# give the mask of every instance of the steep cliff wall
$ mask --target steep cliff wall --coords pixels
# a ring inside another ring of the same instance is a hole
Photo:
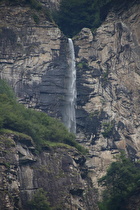
[[[85,158],[78,153],[74,148],[62,146],[54,147],[46,147],[38,156],[35,152],[35,148],[33,142],[31,138],[17,133],[9,133],[5,134],[0,134],[0,168],[1,172],[0,177],[0,210],[6,209],[10,210],[17,209],[29,209],[28,205],[28,201],[32,198],[37,190],[41,188],[47,193],[48,200],[52,206],[56,209],[70,209],[75,210],[79,209],[83,210],[98,209],[96,205],[96,199],[91,182],[87,175],[88,170],[85,164]]]
[[[60,30],[56,26],[56,25],[46,20],[46,18],[44,14],[32,9],[27,6],[6,6],[2,4],[0,7],[0,64],[0,70],[1,78],[8,80],[10,84],[13,88],[20,101],[24,103],[29,107],[33,107],[47,112],[54,117],[58,117],[62,118],[62,109],[66,91],[65,78],[67,74],[67,63],[66,58],[68,46],[66,38],[62,35]]]
[[[125,9],[111,11],[106,20],[96,31],[92,32],[85,27],[74,39],[77,67],[77,108],[76,112],[77,120],[77,140],[82,144],[89,149],[89,156],[86,164],[93,182],[97,182],[97,178],[101,177],[112,160],[114,155],[120,150],[124,150],[135,160],[139,159],[140,155],[140,145],[139,136],[140,132],[139,117],[140,113],[139,102],[140,80],[140,14],[139,16],[140,6],[139,1],[134,1],[136,3]],[[65,105],[67,72],[68,68],[68,41],[55,24],[46,20],[46,17],[38,11],[31,9],[27,6],[6,6],[1,3],[0,10],[0,72],[1,78],[5,78],[13,88],[19,100],[28,107],[32,107],[47,112],[49,115],[63,119],[63,108]],[[25,197],[33,193],[36,188],[49,188],[49,192],[53,189],[52,194],[57,202],[60,202],[59,192],[56,196],[56,190],[60,190],[60,186],[68,179],[68,186],[79,186],[65,189],[67,197],[60,192],[62,199],[62,207],[67,199],[65,209],[90,209],[89,206],[95,204],[86,203],[84,196],[88,185],[79,173],[81,173],[79,166],[75,165],[75,157],[76,153],[62,148],[50,150],[46,150],[38,157],[33,154],[32,147],[29,149],[25,146],[16,150],[17,146],[13,143],[13,149],[11,154],[18,152],[21,159],[21,161],[17,155],[5,160],[14,159],[19,165],[19,171],[14,172],[15,177],[19,176],[19,181],[9,187],[5,186],[8,190],[17,191],[14,195],[16,201],[10,201],[7,194],[2,194],[6,197],[4,205],[12,205],[8,202],[17,202],[18,196],[20,191],[19,184],[21,185],[21,191],[23,206]],[[1,169],[5,178],[0,179],[8,179],[7,171],[7,165],[1,164]],[[46,7],[51,7],[52,3],[60,1],[41,1]],[[45,187],[40,179],[40,174],[49,180]],[[10,171],[14,167],[16,171],[18,166],[11,162]],[[72,180],[73,174],[76,169],[76,176],[73,182]],[[66,166],[62,169],[63,158]],[[55,189],[53,184],[49,185],[50,181],[55,183]],[[56,178],[51,174],[57,173]],[[89,194],[86,199],[90,200]],[[24,163],[24,156],[30,156],[26,157]],[[52,170],[54,173],[47,172]],[[51,194],[49,194],[51,203]],[[62,160],[58,163],[58,159]],[[43,169],[41,166],[43,161]],[[8,172],[12,176],[12,172]],[[64,175],[65,180],[62,179]],[[45,165],[49,162],[48,166]]]
[[[66,81],[68,76],[68,65],[67,58],[69,57],[68,40],[61,32],[54,23],[47,21],[46,16],[42,13],[31,8],[27,5],[20,6],[12,5],[5,5],[3,2],[0,6],[0,77],[7,80],[14,90],[19,101],[27,106],[47,112],[50,115],[62,119],[63,117],[63,108],[65,105],[65,100],[67,89]],[[93,187],[90,178],[88,178],[88,170],[85,166],[85,158],[81,156],[77,151],[71,148],[62,147],[54,148],[44,148],[43,152],[37,155],[32,141],[30,138],[21,137],[21,135],[10,134],[0,135],[0,168],[1,172],[0,179],[0,209],[28,209],[27,203],[33,196],[37,189],[43,188],[47,194],[50,204],[56,209],[70,209],[74,210],[81,209],[81,210],[98,209],[95,201],[96,197],[93,191]],[[50,1],[44,1],[44,5]]]
[[[91,174],[93,181],[98,177],[102,176],[106,167],[109,165],[112,160],[114,155],[120,150],[125,150],[130,155],[132,159],[139,159],[140,155],[140,139],[139,141],[140,131],[139,117],[140,111],[139,101],[140,81],[140,13],[139,15],[140,7],[139,0],[128,9],[123,8],[119,11],[115,10],[110,13],[104,23],[93,33],[85,27],[74,40],[77,64],[77,90],[78,94],[77,105],[77,122],[78,132],[77,137],[79,141],[89,148],[91,154],[88,165],[91,170]]]

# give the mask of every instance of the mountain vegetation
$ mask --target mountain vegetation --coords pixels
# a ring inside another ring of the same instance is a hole
[[[128,0],[68,0],[70,1],[65,0],[61,0],[60,4],[60,8],[58,12],[53,15],[53,17],[55,21],[66,36],[71,37],[72,37],[78,33],[82,28],[86,27],[91,29],[94,31],[105,19],[110,9],[115,6],[122,5],[126,5],[130,2],[132,1]]]
[[[47,199],[47,193],[41,188],[37,190],[33,197],[31,201],[28,202],[28,209],[33,210],[49,210],[53,209],[51,208],[49,203]]]
[[[99,203],[99,209],[102,210],[127,210],[127,206],[129,199],[130,201],[131,196],[136,195],[138,191],[139,193],[140,187],[140,170],[136,163],[131,161],[124,153],[120,153],[122,154],[116,158],[116,162],[113,162],[107,171],[106,175],[102,177],[99,181],[99,185],[103,186],[105,188],[103,192],[103,198],[102,202]]]
[[[75,137],[74,134],[68,132],[68,131],[64,125],[58,120],[50,117],[46,114],[42,112],[29,109],[25,108],[22,104],[20,104],[17,102],[13,92],[10,88],[6,83],[5,81],[1,80],[0,81],[0,128],[1,132],[5,129],[11,130],[17,132],[23,133],[31,137],[34,141],[36,145],[36,146],[39,150],[43,147],[49,145],[57,146],[58,142],[60,146],[60,144],[66,144],[72,146],[76,148],[80,151],[84,153],[87,151],[75,141]]]
[[[115,7],[118,8],[119,6],[122,7],[125,5],[125,9],[126,8],[128,4],[134,2],[130,0],[68,0],[70,1],[65,0],[61,0],[60,3],[59,11],[50,11],[50,9],[43,6],[39,0],[0,0],[0,2],[4,2],[8,5],[12,5],[13,6],[18,5],[23,6],[27,5],[33,10],[37,10],[35,11],[39,13],[38,14],[34,14],[34,17],[35,23],[39,24],[40,15],[43,14],[47,21],[55,22],[62,31],[67,37],[72,37],[78,33],[79,33],[81,29],[85,27],[89,28],[93,31],[101,25],[101,24],[105,19],[107,15],[110,10],[111,9]]]

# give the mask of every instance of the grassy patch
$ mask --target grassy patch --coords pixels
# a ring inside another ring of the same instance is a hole
[[[12,130],[6,129],[0,129],[0,134],[14,134],[14,135],[19,137],[19,138],[23,139],[23,138],[28,140],[32,140],[33,139],[29,136],[23,133],[20,133]]]
[[[86,150],[75,141],[75,135],[71,133],[69,133],[65,126],[58,120],[50,117],[45,113],[31,109],[27,109],[22,105],[18,103],[17,102],[15,97],[13,93],[6,83],[4,81],[0,80],[0,125],[1,133],[9,133],[12,131],[20,140],[27,140],[31,141],[33,139],[34,143],[35,141],[36,148],[40,151],[42,148],[46,143],[46,141],[49,145],[51,141],[53,146],[59,144],[60,145],[64,144],[72,146],[78,149],[81,153],[86,153]]]

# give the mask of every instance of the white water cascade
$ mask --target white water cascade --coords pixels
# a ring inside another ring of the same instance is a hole
[[[66,81],[67,92],[66,95],[66,101],[63,115],[64,117],[63,122],[64,120],[64,123],[70,132],[75,133],[76,133],[76,118],[75,113],[76,99],[77,95],[76,88],[76,74],[75,59],[75,55],[73,43],[72,39],[69,38],[68,41],[68,47],[69,45],[68,54],[68,64],[69,68],[68,69],[68,73]]]

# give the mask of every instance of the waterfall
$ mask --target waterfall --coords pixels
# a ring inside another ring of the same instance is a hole
[[[68,72],[66,82],[66,91],[67,89],[65,104],[63,116],[64,116],[64,120],[63,118],[64,123],[70,132],[75,133],[76,133],[76,118],[75,114],[76,98],[77,95],[76,90],[76,74],[75,59],[75,55],[73,43],[72,39],[69,38],[68,41]]]

